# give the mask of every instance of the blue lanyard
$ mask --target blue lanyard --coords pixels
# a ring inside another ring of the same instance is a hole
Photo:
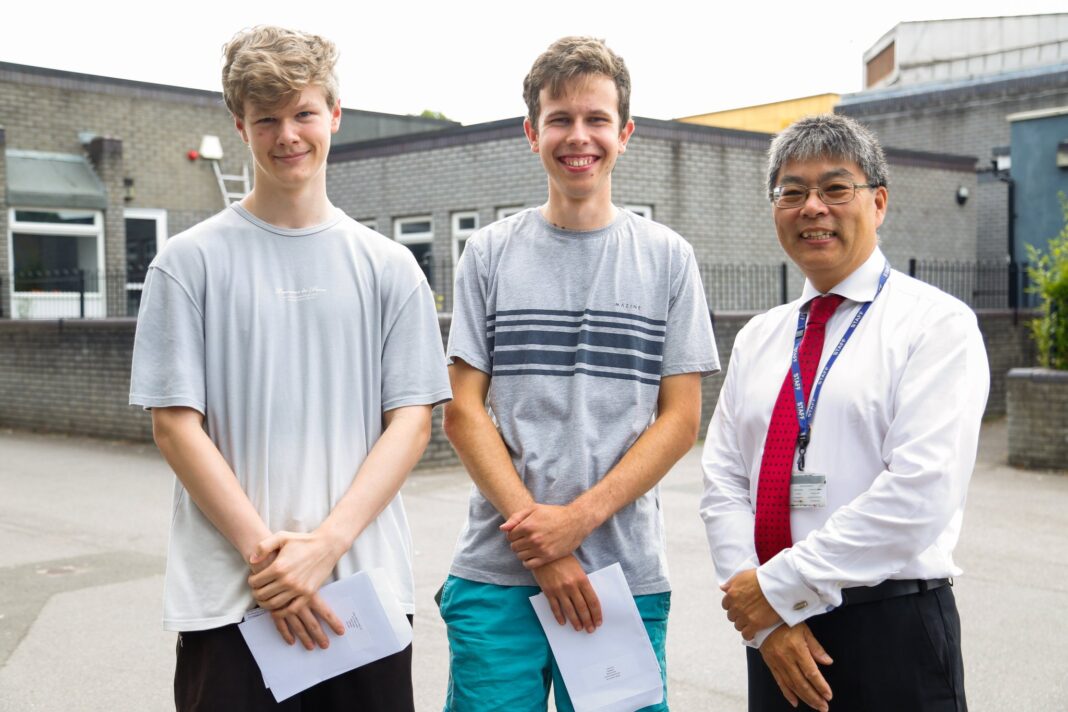
[[[792,379],[797,417],[799,425],[798,444],[799,451],[798,462],[798,470],[804,472],[805,454],[810,440],[811,426],[822,385],[832,366],[864,316],[874,300],[883,289],[891,270],[888,260],[880,276],[877,289],[872,301],[864,302],[853,319],[850,325],[829,358],[813,387],[808,408],[805,407],[798,354],[806,327],[808,316],[807,312],[799,313],[791,364]]]

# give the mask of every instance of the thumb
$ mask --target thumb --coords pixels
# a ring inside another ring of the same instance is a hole
[[[257,544],[252,553],[249,559],[249,563],[254,565],[260,562],[271,553],[280,549],[285,541],[281,534],[272,534]]]
[[[532,508],[528,507],[520,510],[512,514],[499,528],[502,531],[509,532],[513,529],[532,512]]]

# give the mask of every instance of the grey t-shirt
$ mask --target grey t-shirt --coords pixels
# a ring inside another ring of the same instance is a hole
[[[567,504],[606,475],[655,418],[661,377],[685,373],[713,374],[719,367],[711,323],[692,247],[670,229],[621,209],[609,227],[589,232],[564,231],[551,226],[537,209],[530,209],[484,228],[469,239],[457,268],[454,316],[447,354],[491,375],[487,402],[520,477],[538,503]],[[593,532],[575,552],[587,573],[619,561],[634,595],[669,591],[658,487],[652,489]],[[468,521],[459,539],[451,573],[462,578],[503,585],[535,585],[498,528],[504,519],[475,487],[470,497]]]
[[[207,432],[233,470],[244,491],[270,530],[310,531],[320,524],[345,492],[382,430],[382,412],[402,406],[438,403],[451,397],[433,296],[415,260],[406,248],[360,225],[339,211],[326,223],[306,229],[283,229],[264,223],[236,205],[168,241],[147,274],[135,339],[130,402],[147,407],[186,406],[204,413]],[[172,630],[205,630],[237,621],[254,605],[246,579],[249,569],[240,555],[204,516],[177,481],[165,580],[165,627]],[[399,495],[358,538],[334,570],[338,578],[372,567],[384,567],[405,611],[414,611],[410,533]]]

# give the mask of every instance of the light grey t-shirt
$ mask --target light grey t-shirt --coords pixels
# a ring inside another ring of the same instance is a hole
[[[310,531],[319,525],[348,489],[363,460],[382,432],[382,412],[402,406],[438,403],[451,397],[432,294],[409,250],[337,212],[327,223],[306,229],[283,229],[264,223],[236,205],[171,239],[153,262],[145,282],[134,347],[130,402],[147,407],[187,406],[204,413],[207,432],[233,470],[243,490],[271,530]],[[233,623],[254,605],[247,582],[248,568],[241,556],[205,517],[177,481],[166,570],[164,625],[169,630],[201,630]],[[372,567],[384,567],[405,611],[414,612],[410,533],[399,495],[357,539],[333,572],[339,578]]]
[[[469,239],[457,269],[454,314],[447,354],[491,375],[487,402],[522,481],[538,503],[566,504],[597,483],[615,465],[655,418],[660,381],[663,376],[695,372],[711,374],[720,368],[711,323],[692,247],[670,229],[621,209],[609,227],[589,232],[564,231],[551,226],[537,209],[530,209],[484,228]],[[652,489],[592,533],[575,553],[587,573],[619,561],[634,595],[669,591],[658,487]],[[468,521],[459,539],[451,573],[462,578],[503,585],[535,585],[498,528],[504,519],[475,487],[470,497]]]

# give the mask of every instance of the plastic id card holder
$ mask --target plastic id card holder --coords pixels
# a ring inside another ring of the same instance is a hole
[[[826,476],[821,474],[794,472],[791,479],[790,492],[790,507],[796,509],[825,507],[827,502],[826,493]]]

